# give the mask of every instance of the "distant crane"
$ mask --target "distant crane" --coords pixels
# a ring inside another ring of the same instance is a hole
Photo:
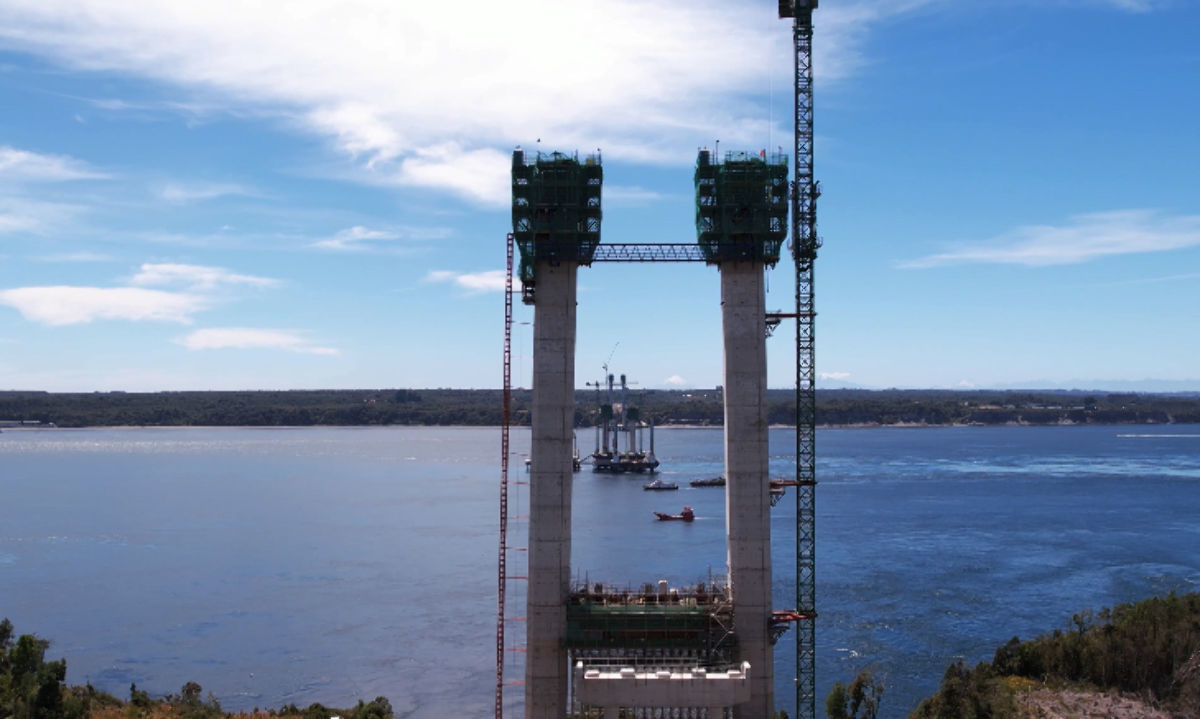
[[[608,376],[609,372],[609,365],[613,356],[614,356],[616,350],[619,345],[619,341],[614,344],[614,345],[609,355],[605,361],[602,366],[605,376]]]
[[[819,0],[778,0],[779,17],[793,19],[794,58],[794,103],[795,107],[794,176],[791,192],[791,247],[796,275],[796,522],[796,599],[797,629],[796,652],[796,710],[798,718],[816,718],[815,665],[815,489],[816,485],[815,456],[816,413],[813,267],[821,242],[816,229],[817,218],[816,205],[821,190],[813,174],[813,139],[812,14]]]

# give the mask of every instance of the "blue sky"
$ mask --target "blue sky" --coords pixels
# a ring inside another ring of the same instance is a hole
[[[0,12],[0,388],[50,391],[500,386],[504,236],[510,228],[507,170],[512,146],[604,152],[604,240],[693,242],[692,169],[698,147],[791,150],[791,36],[771,1],[645,0],[413,3],[389,1],[8,0]],[[819,222],[825,244],[816,267],[818,386],[912,387],[1097,386],[1151,379],[1200,390],[1200,201],[1196,192],[1200,158],[1200,7],[1187,0],[827,0],[816,13],[816,173],[823,185]],[[718,270],[703,265],[603,265],[580,271],[577,381],[599,378],[604,361],[646,387],[710,387],[721,382]],[[792,329],[785,325],[769,343],[771,387],[792,385]],[[518,306],[514,365],[518,384],[529,384],[532,311]],[[769,307],[785,310],[793,303],[792,267],[785,259],[769,276]]]

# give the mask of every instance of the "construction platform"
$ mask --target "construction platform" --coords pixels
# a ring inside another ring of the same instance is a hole
[[[569,155],[560,152],[527,154],[519,146],[512,154],[512,209],[513,235],[520,254],[519,277],[522,283],[524,301],[532,302],[535,280],[534,264],[538,261],[570,261],[585,266],[590,265],[596,248],[600,244],[602,170],[600,154],[585,156],[581,161],[578,154]]]
[[[678,588],[667,587],[665,580],[655,584],[646,584],[639,590],[621,589],[601,584],[585,584],[573,588],[567,605],[567,646],[574,659],[587,659],[589,665],[621,663],[660,668],[683,665],[726,668],[734,662],[736,641],[732,628],[733,605],[726,586],[715,583]]]
[[[724,710],[749,699],[750,664],[737,660],[737,643],[732,621],[733,607],[727,583],[712,581],[684,587],[669,587],[665,580],[636,589],[595,583],[573,585],[567,604],[567,647],[572,669],[571,704],[582,718],[657,716],[654,711],[672,711],[671,716],[724,717]]]
[[[714,263],[749,260],[760,261],[772,267],[778,260],[782,243],[788,233],[788,160],[785,154],[727,152],[722,163],[707,149],[701,149],[698,154],[694,178],[696,197],[696,225],[698,242],[707,262]]]

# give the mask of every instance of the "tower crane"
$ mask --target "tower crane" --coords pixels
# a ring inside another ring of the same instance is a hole
[[[815,386],[814,293],[813,267],[821,241],[816,232],[816,207],[821,188],[813,176],[812,14],[819,0],[778,0],[779,17],[793,19],[795,132],[794,147],[794,177],[791,189],[791,248],[796,274],[796,547],[796,612],[798,616],[796,646],[796,716],[810,719],[816,717],[815,684],[815,496],[816,481],[815,460],[816,398]]]

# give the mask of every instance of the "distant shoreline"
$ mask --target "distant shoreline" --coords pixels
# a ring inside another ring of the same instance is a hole
[[[499,426],[502,419],[502,390],[404,389],[366,389],[358,390],[226,391],[140,393],[58,393],[0,390],[0,431],[24,429],[19,423],[37,423],[65,428],[104,427],[240,427]],[[1150,394],[1065,391],[905,390],[818,390],[816,394],[816,423],[822,428],[1121,425],[1200,424],[1200,394]],[[641,419],[662,427],[721,427],[724,419],[723,395],[719,388],[700,390],[643,390],[629,393],[629,404],[638,408]],[[767,390],[767,422],[774,427],[795,427],[796,399],[795,390]],[[594,427],[598,398],[594,391],[576,390],[576,425],[580,428]],[[523,388],[512,394],[511,425],[528,425],[531,408],[531,391]]]
[[[127,425],[96,425],[62,426],[52,425],[0,428],[1,433],[14,433],[56,431],[125,430],[146,430],[179,431],[198,429],[269,430],[321,429],[369,430],[374,429],[435,428],[444,430],[471,429],[500,429],[500,425],[484,424],[364,424],[252,425],[209,424],[203,425]],[[992,427],[1072,427],[1105,426],[1115,427],[1200,425],[1199,421],[1162,423],[1152,422],[1031,423],[955,424],[907,423],[882,424],[878,423],[832,424],[817,424],[817,429],[858,430],[881,429],[911,430],[955,428],[970,429]],[[662,424],[655,427],[660,430],[720,430],[724,426],[712,424]],[[785,424],[771,424],[768,429],[777,430],[795,429],[795,425]],[[511,425],[515,430],[528,429],[529,424]],[[578,426],[576,430],[592,430],[593,426]]]

